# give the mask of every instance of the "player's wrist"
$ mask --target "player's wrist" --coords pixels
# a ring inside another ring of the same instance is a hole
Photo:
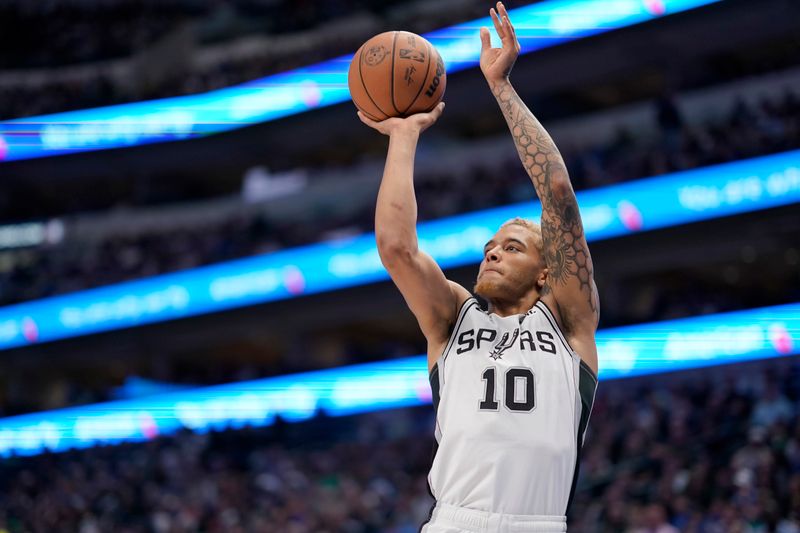
[[[421,132],[421,127],[409,123],[396,126],[390,132],[389,137],[395,139],[409,141],[415,141],[418,139]]]
[[[490,89],[494,92],[503,88],[511,86],[510,78],[507,74],[502,76],[498,76],[492,77],[486,76],[487,83],[489,84]]]

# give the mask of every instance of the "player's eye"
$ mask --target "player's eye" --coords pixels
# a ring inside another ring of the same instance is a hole
[[[506,247],[507,252],[508,251],[518,251],[518,249],[517,247],[513,245],[510,245]]]

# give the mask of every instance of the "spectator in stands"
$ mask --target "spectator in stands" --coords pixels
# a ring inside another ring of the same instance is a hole
[[[795,414],[795,410],[787,398],[774,386],[769,386],[764,395],[755,406],[752,417],[752,424],[759,426],[771,426],[776,423],[781,422],[788,422]]]
[[[120,237],[89,250],[81,249],[66,239],[61,245],[37,250],[23,250],[9,254],[10,267],[0,273],[0,306],[8,304],[156,274],[179,270],[277,249],[307,244],[321,239],[320,230],[332,232],[335,228],[329,219],[321,222],[324,213],[309,213],[301,224],[291,220],[275,221],[262,214],[241,216],[219,223],[166,232]],[[674,145],[664,139],[637,141],[638,133],[622,130],[610,144],[564,155],[576,189],[597,186],[763,154],[800,146],[800,100],[794,92],[787,93],[768,103],[761,102],[758,113],[742,100],[738,101],[722,126],[712,123],[681,130],[681,141]],[[486,178],[487,168],[475,167],[466,172],[426,174],[421,168],[416,183],[420,221],[524,200],[516,186],[520,181],[516,167],[501,165],[504,171],[491,179]],[[351,234],[372,231],[373,206],[365,204],[349,218],[337,220],[335,225]],[[676,110],[662,113],[665,127],[675,127],[682,122]],[[689,305],[688,300],[677,300],[672,303],[665,301],[660,305]],[[516,154],[510,153],[508,163],[515,162]]]
[[[629,533],[679,533],[679,530],[668,522],[665,509],[660,503],[653,503],[644,508],[639,510],[641,514],[640,518],[641,526],[631,529]]]
[[[412,531],[424,520],[432,502],[425,488],[430,458],[432,411],[428,407],[337,418],[320,417],[303,425],[279,423],[271,427],[200,435],[185,433],[148,442],[0,461],[0,532],[42,531],[217,532],[268,530],[330,532]],[[583,457],[582,473],[569,522],[571,530],[587,533],[698,533],[763,532],[798,533],[800,522],[800,416],[759,426],[748,416],[760,401],[760,383],[780,391],[791,404],[800,400],[800,364],[793,357],[752,363],[609,382],[598,394],[593,415],[597,420]]]

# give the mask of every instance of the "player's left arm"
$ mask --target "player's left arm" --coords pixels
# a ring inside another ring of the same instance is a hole
[[[573,333],[591,334],[592,340],[599,320],[599,299],[594,279],[592,263],[577,202],[563,158],[548,133],[522,101],[510,83],[509,75],[520,49],[519,43],[505,7],[498,1],[497,10],[490,11],[496,30],[502,41],[502,48],[491,48],[488,29],[481,28],[481,68],[510,128],[520,158],[532,181],[542,205],[542,217],[541,224],[545,258],[548,270],[548,286],[556,302],[565,329]]]

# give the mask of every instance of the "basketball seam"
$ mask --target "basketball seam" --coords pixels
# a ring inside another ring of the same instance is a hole
[[[368,112],[364,111],[364,110],[359,108],[360,111],[369,118],[374,121],[375,121],[379,122],[383,120],[378,117],[375,116]]]
[[[391,56],[392,56],[391,71],[390,97],[392,105],[395,111],[399,114],[401,114],[395,103],[395,95],[394,97],[395,89],[395,59],[396,45],[397,37],[399,32],[395,31],[393,34],[393,42]]]
[[[362,68],[361,70],[363,51],[363,46],[359,54],[358,67],[359,74],[359,78],[364,89],[365,93],[369,99],[378,110],[385,115],[386,118],[389,118],[389,115],[384,112],[377,104],[373,99],[370,94],[368,89],[363,79]]]
[[[425,87],[425,83],[428,77],[430,69],[431,59],[431,48],[430,44],[426,40],[426,45],[428,52],[428,64],[426,67],[426,72],[417,94],[411,102],[403,112],[404,115],[414,104],[419,97]]]

